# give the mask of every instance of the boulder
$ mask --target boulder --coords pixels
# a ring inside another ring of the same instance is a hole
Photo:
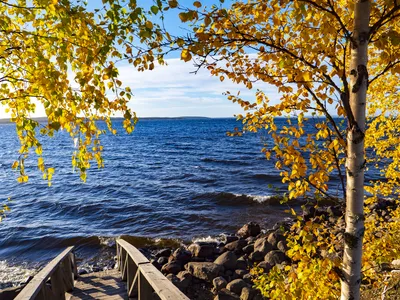
[[[175,261],[173,261],[164,265],[161,269],[162,272],[168,274],[178,274],[181,270],[182,272],[182,265],[179,263]]]
[[[237,278],[243,278],[243,276],[249,273],[247,270],[241,269],[237,269],[236,271],[235,269],[235,274]]]
[[[240,295],[244,287],[247,287],[247,283],[244,280],[240,279],[236,279],[228,283],[227,288],[230,291],[238,295]]]
[[[224,244],[228,244],[239,239],[239,237],[232,235],[223,235],[222,238],[222,240]]]
[[[157,261],[159,265],[160,264],[162,266],[167,263],[168,263],[168,257],[162,256],[160,257],[159,257]]]
[[[289,249],[287,245],[286,241],[279,241],[277,245],[277,249],[283,252],[283,253],[287,253],[285,252],[289,250]]]
[[[193,243],[195,244],[191,244],[188,249],[195,257],[202,257],[204,258],[212,256],[214,253],[215,246],[211,244],[203,243]]]
[[[159,270],[161,270],[162,266],[163,265],[159,264],[157,260],[153,259],[150,260],[150,261],[153,265],[154,266]]]
[[[257,267],[262,268],[264,273],[268,273],[272,268],[273,267],[269,262],[263,261],[261,262],[257,265]]]
[[[269,235],[267,240],[271,246],[275,249],[277,249],[277,244],[281,241],[285,241],[285,237],[282,235],[275,232],[274,232]]]
[[[191,273],[187,271],[182,271],[178,273],[177,278],[179,278],[180,281],[178,287],[182,289],[183,290],[187,289],[191,284],[192,282],[193,277]]]
[[[227,281],[221,276],[214,278],[213,281],[213,285],[216,292],[220,291],[221,289],[226,288],[227,284]]]
[[[221,266],[214,263],[208,262],[190,262],[185,266],[186,270],[190,272],[193,276],[199,279],[211,282],[214,278],[218,276],[222,268]]]
[[[225,245],[225,248],[230,251],[234,251],[236,253],[240,253],[245,246],[247,246],[247,242],[245,240],[241,239],[234,241]]]
[[[249,254],[253,252],[254,250],[254,244],[250,244],[246,246],[242,249],[244,253]]]
[[[400,269],[400,259],[395,259],[397,260],[393,260],[391,263],[391,266],[395,269]]]
[[[248,267],[249,266],[245,258],[241,257],[237,260],[236,268],[238,269],[242,269],[246,270]]]
[[[240,300],[240,297],[234,293],[226,289],[223,289],[218,292],[218,293],[214,298],[214,300]]]
[[[166,249],[168,248],[160,250],[157,252],[156,252],[155,256],[156,258],[163,257],[168,257],[170,256],[172,252],[171,249]]]
[[[240,300],[252,300],[254,297],[256,293],[257,292],[253,289],[249,287],[244,287],[242,290],[240,297]]]
[[[254,252],[249,255],[249,259],[253,262],[259,262],[263,260],[265,255],[263,252],[259,251],[256,251]]]
[[[184,265],[191,260],[192,256],[191,252],[187,250],[183,247],[179,247],[181,248],[176,249],[173,253],[169,258],[169,262],[173,261],[177,261],[183,265]]]
[[[215,264],[222,265],[225,269],[229,269],[231,270],[235,269],[237,262],[237,256],[231,250],[220,255],[214,262]]]
[[[273,266],[275,265],[280,264],[286,261],[286,262],[289,261],[288,257],[282,252],[277,250],[273,250],[275,251],[272,251],[267,254],[266,255],[264,259],[266,262]]]
[[[254,284],[252,280],[252,276],[249,272],[248,274],[245,274],[242,279],[247,283],[247,284],[252,285]]]
[[[257,239],[254,244],[254,252],[256,251],[260,251],[263,255],[267,254],[269,251],[273,250],[273,248],[271,244],[268,241],[267,237],[262,237],[258,239]]]
[[[257,224],[253,222],[246,223],[243,227],[238,230],[237,235],[244,238],[250,237],[250,236],[254,237],[260,234],[261,230],[260,226]]]

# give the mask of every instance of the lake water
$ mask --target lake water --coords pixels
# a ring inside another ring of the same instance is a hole
[[[263,143],[269,140],[262,134],[246,134],[242,137],[227,137],[226,132],[241,124],[232,119],[142,119],[132,135],[127,135],[122,130],[122,123],[115,120],[115,128],[121,129],[116,137],[110,134],[103,137],[105,169],[90,168],[86,184],[80,181],[79,176],[71,167],[71,155],[74,150],[74,143],[68,135],[62,132],[52,139],[46,139],[43,145],[46,162],[57,168],[50,188],[34,167],[34,154],[26,164],[31,176],[27,184],[17,184],[17,173],[11,169],[12,162],[18,157],[18,142],[13,124],[0,125],[1,138],[0,143],[0,203],[11,197],[11,211],[0,225],[0,274],[0,285],[17,279],[16,275],[21,268],[25,270],[34,269],[56,255],[62,248],[73,244],[78,245],[78,256],[90,255],[94,250],[107,245],[108,237],[126,236],[190,240],[194,238],[235,231],[246,222],[255,220],[267,228],[286,217],[285,206],[271,205],[267,200],[274,195],[282,195],[287,189],[280,182],[279,172],[274,168],[275,160],[267,161],[261,151]],[[337,185],[338,181],[333,179],[332,184]]]

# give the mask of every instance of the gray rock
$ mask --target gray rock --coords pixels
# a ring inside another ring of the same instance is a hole
[[[177,278],[179,278],[180,281],[178,287],[179,287],[183,290],[187,289],[191,284],[193,279],[193,277],[191,273],[187,271],[182,271],[178,273]]]
[[[249,254],[253,252],[254,250],[254,244],[250,244],[246,246],[242,249],[244,253]]]
[[[254,237],[258,235],[261,231],[260,226],[257,224],[253,222],[246,223],[243,227],[238,230],[237,235],[242,237],[245,238],[252,236]]]
[[[265,261],[273,266],[279,264],[280,264],[286,261],[286,262],[289,261],[288,257],[282,252],[277,250],[273,250],[275,251],[272,251],[267,254],[266,255],[264,259]]]
[[[247,270],[242,269],[239,269],[235,270],[235,272],[236,276],[237,274],[237,278],[243,278],[243,276],[249,273]]]
[[[238,240],[237,240],[225,245],[225,248],[230,251],[234,251],[236,253],[240,253],[245,246],[247,246],[247,242],[245,240],[241,239],[240,239]]]
[[[171,249],[166,249],[168,248],[160,250],[155,254],[156,259],[157,258],[162,257],[168,257],[170,256],[172,252]]]
[[[176,249],[172,255],[169,259],[170,262],[174,260],[179,262],[183,265],[190,261],[192,257],[192,256],[191,252],[187,250],[183,247],[179,247],[181,248]]]
[[[157,261],[161,266],[162,266],[167,263],[168,263],[168,257],[161,256],[163,257],[159,257]]]
[[[247,269],[249,265],[248,264],[246,260],[242,257],[237,260],[236,268],[239,269]]]
[[[252,285],[253,285],[252,279],[252,275],[248,273],[247,275],[246,273],[243,277],[243,279],[247,284]]]
[[[223,235],[223,236],[222,240],[224,244],[226,244],[230,243],[239,239],[239,237],[232,235]]]
[[[222,268],[221,266],[214,263],[208,262],[189,262],[185,267],[187,271],[188,271],[196,278],[211,282],[214,278],[218,276]]]
[[[400,259],[395,259],[397,260],[394,260],[391,262],[391,266],[396,269],[400,269]]]
[[[175,275],[179,273],[182,269],[182,265],[179,263],[175,261],[173,261],[164,265],[161,269],[162,272],[168,274],[175,274]]]
[[[257,266],[257,267],[262,268],[264,273],[268,273],[272,268],[273,266],[269,263],[265,261],[260,262]]]
[[[244,287],[242,290],[240,297],[240,300],[251,300],[253,299],[256,292],[255,290],[249,287]]]
[[[188,249],[192,252],[193,256],[198,257],[203,257],[205,258],[213,255],[215,247],[214,245],[210,244],[205,244],[193,243],[195,244],[191,244]]]
[[[166,274],[166,278],[169,280],[175,285],[180,282],[180,280],[176,275],[172,274],[168,274],[167,276]]]
[[[221,276],[214,278],[213,281],[213,285],[215,289],[216,292],[217,290],[217,292],[221,290],[222,289],[226,288],[227,284],[227,281]]]
[[[216,264],[224,266],[225,269],[231,269],[231,270],[235,269],[237,262],[237,256],[231,250],[220,255],[214,262]]]
[[[253,262],[259,262],[263,260],[265,255],[263,252],[256,250],[258,251],[255,251],[249,255],[249,259]]]
[[[277,246],[278,242],[283,241],[285,241],[285,237],[282,235],[275,232],[274,232],[269,235],[267,240],[271,245],[274,249],[277,249]]]
[[[286,241],[279,241],[277,245],[277,249],[283,252],[283,253],[287,253],[285,252],[289,250],[289,249],[287,245]]]
[[[236,294],[239,295],[241,294],[243,288],[248,286],[247,285],[247,284],[244,280],[240,279],[236,279],[227,284],[227,289]]]
[[[260,251],[264,255],[268,253],[269,251],[273,250],[273,248],[271,244],[268,241],[266,237],[262,237],[262,238],[257,239],[254,244],[254,252],[256,251]]]
[[[218,292],[218,293],[214,298],[214,300],[235,300],[239,299],[240,300],[240,297],[234,293],[226,289],[223,289]]]

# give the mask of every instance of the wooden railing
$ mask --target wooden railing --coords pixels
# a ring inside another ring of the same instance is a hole
[[[25,287],[17,296],[15,300],[53,300],[65,299],[65,292],[73,290],[74,285],[74,281],[77,277],[77,272],[75,256],[73,250],[74,247],[68,247],[41,270]]]
[[[140,300],[158,299],[165,300],[190,300],[155,267],[148,260],[138,249],[124,240],[118,238],[117,243],[117,253],[118,267],[122,275],[122,279],[127,282],[127,287],[128,297],[136,297]]]

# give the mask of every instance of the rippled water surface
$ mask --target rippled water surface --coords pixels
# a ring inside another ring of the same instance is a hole
[[[186,239],[235,231],[247,221],[257,221],[268,227],[285,217],[284,207],[268,204],[268,196],[280,194],[286,189],[280,184],[279,172],[274,169],[274,160],[266,161],[260,151],[265,137],[261,134],[246,134],[242,137],[227,137],[226,132],[240,125],[233,119],[142,119],[132,135],[127,135],[120,130],[117,136],[107,135],[103,138],[105,165],[104,169],[91,168],[86,184],[81,182],[78,174],[73,172],[70,161],[75,145],[68,135],[61,132],[55,138],[45,140],[43,145],[46,162],[54,166],[56,170],[51,188],[41,179],[41,174],[34,169],[34,154],[26,164],[31,176],[28,184],[16,183],[17,174],[11,170],[12,163],[18,156],[18,142],[13,125],[0,125],[1,138],[0,143],[0,200],[4,201],[10,196],[13,200],[10,204],[12,210],[0,225],[0,261],[9,265],[35,264],[44,262],[62,247],[73,244],[78,244],[82,253],[105,238],[122,235]],[[121,121],[115,121],[116,128],[122,128]]]

